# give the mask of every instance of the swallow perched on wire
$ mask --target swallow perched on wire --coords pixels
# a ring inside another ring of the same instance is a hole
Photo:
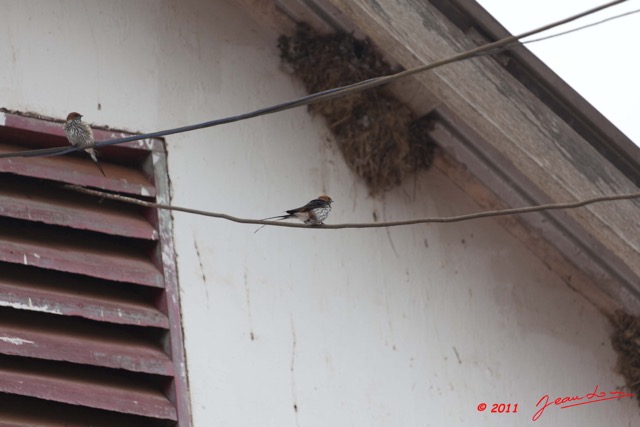
[[[285,215],[276,216],[262,219],[264,220],[268,220],[272,219],[283,220],[294,218],[299,220],[309,225],[322,225],[324,220],[328,217],[333,200],[328,195],[321,195],[316,199],[312,200],[303,206],[295,209],[287,210]],[[266,224],[256,230],[254,233],[258,231],[266,225]]]
[[[82,149],[87,153],[103,175],[106,176],[100,163],[97,158],[97,152],[95,148],[95,141],[91,127],[86,123],[81,120],[83,116],[75,111],[68,114],[66,122],[64,124],[64,131],[71,145]]]

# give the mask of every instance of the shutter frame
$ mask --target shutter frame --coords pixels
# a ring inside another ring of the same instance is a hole
[[[11,408],[0,407],[0,425],[34,425],[34,413],[19,408],[30,406],[41,407],[51,415],[46,418],[47,425],[75,425],[68,420],[99,424],[102,420],[117,419],[119,425],[192,426],[181,320],[171,213],[107,202],[57,188],[70,183],[140,197],[160,203],[169,203],[169,185],[164,141],[157,139],[148,139],[100,149],[107,176],[106,180],[82,152],[58,157],[0,159],[0,176],[7,179],[0,186],[0,399],[16,402]],[[0,112],[0,152],[12,152],[67,144],[60,121],[5,112]],[[97,141],[131,136],[123,132],[93,129]]]

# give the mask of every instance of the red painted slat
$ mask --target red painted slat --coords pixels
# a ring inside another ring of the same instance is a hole
[[[46,232],[41,230],[37,231],[14,227],[9,229],[0,226],[0,261],[8,262],[85,275],[113,281],[132,283],[156,287],[163,287],[163,277],[161,273],[140,251],[123,244],[118,244],[90,236],[81,241],[61,232]]]
[[[74,366],[67,366],[50,362],[44,363],[34,360],[1,358],[0,363],[0,392],[20,395],[95,408],[162,419],[177,420],[176,411],[170,401],[159,391],[138,378],[128,378],[121,375],[114,375],[115,371],[102,371]]]
[[[94,320],[127,325],[148,326],[166,329],[170,326],[167,317],[149,302],[150,296],[144,298],[116,287],[115,283],[111,286],[75,279],[58,273],[50,272],[34,275],[5,263],[0,268],[0,306],[21,310],[47,313],[66,316],[76,316]]]
[[[126,210],[123,206],[105,201],[100,203],[97,199],[83,197],[79,194],[72,194],[68,191],[50,188],[39,188],[35,185],[20,185],[3,179],[0,183],[0,216],[4,216],[62,226],[148,240],[157,240],[158,236],[156,231],[150,223],[135,210]]]
[[[49,135],[56,135],[64,138],[63,126],[62,121],[56,122],[49,118],[40,118],[4,112],[0,112],[0,123],[3,123],[10,130],[21,130],[29,132],[39,133]]]
[[[12,313],[13,310],[0,310],[0,354],[62,361],[169,376],[173,375],[173,366],[168,356],[154,343],[142,337],[129,335],[120,329],[114,329],[95,323],[87,324],[79,319],[74,319],[58,317],[43,321],[41,314],[37,315],[26,313]]]
[[[50,157],[14,158],[0,159],[0,172],[6,172],[23,176],[52,180],[66,183],[93,187],[111,191],[147,197],[155,197],[156,190],[152,183],[139,170],[110,163],[103,161],[103,169],[108,177],[104,177],[90,159],[80,154]],[[0,144],[0,153],[23,151],[25,147],[13,145]]]
[[[167,420],[152,419],[128,414],[124,414],[49,401],[22,396],[0,394],[0,427],[89,427],[168,427],[176,424]]]

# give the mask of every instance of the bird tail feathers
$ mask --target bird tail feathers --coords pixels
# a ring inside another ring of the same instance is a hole
[[[97,151],[93,148],[89,148],[85,150],[90,156],[95,165],[96,165],[105,178],[107,176],[106,175],[97,157]]]
[[[292,217],[292,215],[279,215],[281,216],[276,216],[262,219],[261,221],[264,221],[273,219],[282,220],[287,219]],[[268,224],[264,224],[254,231],[254,234],[257,233],[257,232]]]

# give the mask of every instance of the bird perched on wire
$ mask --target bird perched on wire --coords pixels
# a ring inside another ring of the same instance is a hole
[[[328,195],[321,195],[316,199],[312,200],[303,206],[295,209],[287,210],[285,215],[276,216],[262,219],[265,220],[275,219],[284,220],[294,218],[299,220],[309,225],[322,225],[324,220],[328,217],[333,200]],[[266,224],[256,230],[254,233],[258,231],[266,225]]]
[[[103,175],[106,176],[100,163],[97,158],[97,152],[95,148],[95,143],[93,133],[91,127],[86,123],[81,120],[83,116],[75,111],[68,114],[66,122],[64,124],[64,131],[71,145],[83,149],[91,158]]]

